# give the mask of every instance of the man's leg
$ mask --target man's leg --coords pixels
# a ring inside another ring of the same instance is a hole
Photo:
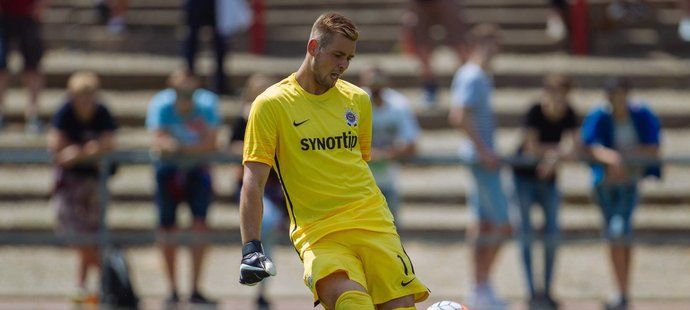
[[[349,279],[345,272],[337,272],[320,279],[316,284],[316,288],[319,298],[325,309],[332,310],[375,310],[373,302],[363,286],[356,282]]]
[[[43,88],[44,82],[42,73],[37,69],[32,69],[30,70],[26,70],[23,75],[23,82],[26,88],[28,97],[28,104],[25,111],[25,119],[30,122],[38,121],[39,115],[39,106],[38,102],[40,93]]]
[[[177,296],[178,288],[176,277],[176,256],[177,246],[174,235],[179,231],[174,225],[169,227],[159,229],[158,242],[165,265],[165,270],[169,285],[170,293],[170,297]]]
[[[398,298],[379,305],[378,304],[376,310],[401,310],[416,309],[414,295],[409,295],[402,297]]]
[[[173,196],[176,189],[175,183],[175,170],[170,168],[155,168],[156,182],[156,188],[155,199],[159,217],[159,228],[157,237],[157,241],[165,264],[165,270],[168,280],[170,288],[170,294],[166,302],[178,302],[179,300],[177,295],[178,289],[176,277],[176,261],[177,241],[175,240],[178,229],[176,225],[176,208],[178,203]]]
[[[532,178],[516,175],[515,174],[514,179],[515,194],[519,210],[519,223],[518,238],[521,250],[522,261],[526,279],[528,292],[530,298],[534,298],[536,293],[533,276],[532,251],[532,245],[534,241],[534,231],[531,220],[531,208],[535,201],[534,188],[534,182]]]

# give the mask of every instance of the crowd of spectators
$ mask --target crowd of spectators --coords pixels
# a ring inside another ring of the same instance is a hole
[[[446,40],[456,53],[460,65],[452,81],[448,122],[466,136],[459,151],[460,157],[475,164],[468,167],[474,181],[466,202],[477,220],[468,231],[472,241],[473,283],[466,302],[474,309],[503,309],[507,305],[493,290],[489,280],[493,263],[501,247],[500,240],[514,234],[518,239],[530,307],[555,309],[559,306],[551,290],[560,230],[558,220],[561,201],[557,181],[558,166],[564,161],[592,157],[593,199],[600,208],[605,235],[610,239],[610,256],[619,293],[605,309],[627,309],[629,301],[632,219],[639,197],[638,182],[646,176],[660,177],[660,167],[625,163],[628,155],[655,157],[659,155],[660,127],[658,118],[649,107],[630,98],[631,83],[623,77],[609,78],[603,86],[605,102],[584,117],[581,125],[569,97],[573,84],[566,76],[556,74],[545,76],[541,96],[523,113],[522,136],[516,156],[534,160],[534,165],[512,167],[514,192],[506,192],[501,180],[502,162],[494,143],[496,127],[491,95],[495,91],[491,64],[500,48],[500,31],[496,26],[483,24],[465,31],[457,3],[452,0],[413,1],[404,26],[420,63],[425,105],[437,106],[438,83],[430,64],[433,45],[428,34],[433,21],[439,21],[448,28]],[[187,69],[171,73],[168,88],[157,93],[149,104],[145,124],[152,136],[151,150],[155,184],[154,200],[158,213],[158,239],[169,285],[168,304],[180,303],[176,263],[177,205],[186,202],[193,217],[190,230],[199,234],[209,230],[206,218],[214,198],[211,162],[199,156],[222,151],[240,154],[250,105],[261,92],[276,81],[260,74],[250,78],[244,88],[243,101],[247,108],[242,116],[233,121],[228,150],[218,150],[217,139],[223,117],[218,110],[219,95],[235,93],[226,76],[224,61],[227,50],[227,38],[219,34],[215,26],[215,0],[185,2],[188,32],[183,51]],[[48,134],[48,146],[54,158],[55,183],[50,202],[57,211],[57,233],[69,237],[81,233],[94,233],[102,223],[97,190],[99,168],[92,160],[113,150],[117,120],[99,98],[99,78],[92,72],[77,72],[68,79],[66,102],[54,113]],[[372,158],[370,168],[400,228],[399,214],[402,203],[397,182],[398,161],[415,154],[420,131],[410,100],[394,89],[383,69],[373,66],[361,71],[359,85],[369,93],[373,110]],[[7,64],[8,44],[17,41],[24,59],[24,81],[29,93],[29,104],[25,112],[27,128],[37,133],[41,127],[38,115],[38,98],[44,81],[39,68],[43,49],[39,29],[44,1],[0,1],[0,21],[2,25],[0,50],[0,107],[8,82]],[[264,199],[263,230],[265,251],[271,252],[271,236],[277,236],[286,225],[285,200],[277,175],[271,174]],[[216,69],[210,90],[204,89],[195,65],[199,29],[205,25],[213,28]],[[533,273],[532,250],[536,234],[531,219],[531,209],[536,203],[543,210],[545,222],[543,287],[536,287]],[[88,268],[100,268],[99,247],[74,243],[80,259],[75,301],[82,302],[95,293],[85,287]],[[202,294],[200,285],[206,246],[204,238],[196,238],[190,246],[192,261],[192,289],[189,302],[212,305],[216,302]],[[564,1],[553,1],[546,29],[554,37],[566,37],[568,28],[568,8]],[[127,1],[115,1],[104,22],[116,32],[122,32]],[[690,0],[678,2],[683,14],[678,27],[678,36],[690,42]],[[616,5],[632,11],[642,1],[612,2],[609,14],[618,15]],[[268,309],[269,304],[264,281],[255,300],[259,309]]]

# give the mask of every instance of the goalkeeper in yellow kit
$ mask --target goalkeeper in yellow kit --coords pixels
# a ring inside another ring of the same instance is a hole
[[[264,185],[272,168],[277,172],[285,193],[290,221],[290,237],[304,265],[304,281],[314,295],[315,306],[319,302],[327,309],[415,309],[414,304],[428,298],[428,290],[415,275],[412,263],[403,248],[391,214],[366,162],[370,157],[371,133],[371,105],[368,95],[361,89],[340,79],[354,56],[358,30],[349,19],[336,13],[325,13],[318,18],[312,28],[305,58],[298,71],[268,89],[256,99],[252,106],[246,130],[243,155],[244,175],[240,201],[240,220],[243,246],[240,270],[240,284],[253,285],[275,273],[275,267],[263,253],[260,238],[260,228]]]

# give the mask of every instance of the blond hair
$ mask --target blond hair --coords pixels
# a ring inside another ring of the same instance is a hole
[[[312,27],[310,39],[316,39],[320,47],[328,46],[332,41],[335,34],[340,34],[352,41],[357,41],[359,36],[359,32],[355,24],[348,18],[340,14],[333,12],[329,12],[323,14],[317,18]]]
[[[91,94],[96,92],[100,87],[100,81],[98,77],[94,72],[86,71],[81,71],[72,74],[68,79],[67,86],[68,92],[72,95]]]

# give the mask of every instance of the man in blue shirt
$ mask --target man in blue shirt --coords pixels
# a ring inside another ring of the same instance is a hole
[[[395,219],[396,226],[400,227],[398,215],[400,200],[397,185],[398,166],[395,161],[414,154],[416,150],[416,141],[419,135],[419,125],[406,97],[398,91],[388,87],[388,78],[379,67],[371,67],[362,71],[360,75],[360,81],[363,88],[370,95],[372,103],[372,158],[369,165],[378,186],[385,197],[389,207]]]
[[[171,234],[177,231],[176,218],[176,209],[179,202],[186,201],[190,208],[193,217],[191,232],[202,233],[208,230],[206,215],[212,199],[212,191],[211,178],[207,160],[203,159],[201,155],[212,153],[216,150],[217,133],[220,125],[220,117],[217,109],[218,97],[211,92],[199,88],[200,81],[197,77],[182,71],[176,71],[170,75],[169,83],[171,87],[160,92],[153,97],[148,108],[146,123],[148,130],[153,133],[152,150],[156,180],[156,189],[155,200],[159,212],[160,242],[167,269],[168,280],[172,289],[167,301],[171,306],[179,301],[176,277],[175,259],[176,245],[171,239]],[[190,302],[204,304],[214,303],[199,293],[199,282],[205,247],[198,242],[191,246],[193,281]]]
[[[638,201],[638,181],[647,176],[660,177],[660,167],[656,165],[642,165],[626,164],[626,157],[658,157],[660,141],[660,122],[657,116],[646,106],[629,99],[630,83],[624,78],[614,77],[606,80],[604,87],[608,103],[591,111],[584,120],[582,130],[582,140],[588,151],[598,163],[592,166],[593,182],[595,198],[602,212],[606,236],[611,240],[610,253],[619,293],[615,300],[606,305],[606,309],[628,309],[629,271],[631,261],[631,245],[628,240],[632,233],[632,216]]]
[[[496,127],[491,104],[494,87],[490,71],[490,65],[499,48],[499,31],[496,26],[484,24],[477,26],[470,31],[468,41],[470,48],[469,60],[456,72],[451,87],[451,108],[448,121],[463,132],[467,138],[463,140],[459,153],[464,160],[479,162],[469,167],[474,178],[474,187],[468,194],[468,205],[478,220],[477,224],[468,229],[471,239],[475,239],[474,250],[474,286],[466,301],[471,309],[504,309],[507,305],[495,295],[489,283],[489,277],[491,268],[500,248],[500,244],[486,237],[507,236],[511,230],[508,217],[507,202],[503,191],[499,173],[500,161],[495,149],[494,134]]]

